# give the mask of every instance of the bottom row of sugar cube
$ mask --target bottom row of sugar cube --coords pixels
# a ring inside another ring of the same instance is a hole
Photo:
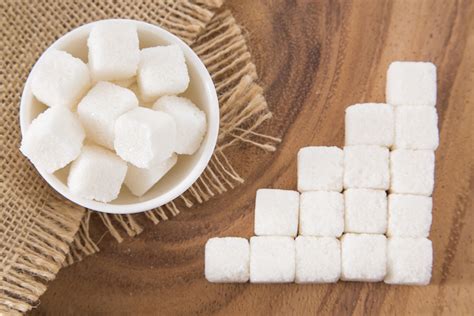
[[[235,237],[213,238],[209,239],[205,248],[205,276],[208,281],[219,283],[231,282],[242,283],[249,281],[253,283],[333,283],[339,280],[375,282],[380,281],[391,284],[425,285],[430,282],[432,266],[432,242],[426,238],[410,238],[394,237],[387,239],[384,235],[372,234],[346,234],[340,239],[329,237],[317,237],[299,236],[295,239],[290,237],[274,236],[256,236],[250,238],[250,244],[246,238]]]

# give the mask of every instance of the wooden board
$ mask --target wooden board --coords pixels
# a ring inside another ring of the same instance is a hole
[[[230,192],[158,226],[147,225],[145,232],[137,238],[127,240],[119,245],[107,235],[101,242],[102,252],[60,272],[57,279],[51,283],[34,314],[95,313],[158,314],[282,314],[373,314],[384,313],[411,314],[468,314],[474,311],[474,223],[472,203],[473,198],[474,36],[473,1],[411,1],[367,0],[363,1],[274,1],[232,0],[227,4],[248,33],[249,41],[267,98],[275,116],[268,128],[284,138],[276,153],[267,154],[244,145],[231,153],[247,180],[245,184]],[[234,235],[248,237],[252,236],[254,195],[257,188],[268,187],[293,189],[296,185],[296,153],[300,147],[308,145],[344,145],[344,108],[358,102],[384,102],[385,75],[388,64],[394,60],[430,60],[437,64],[439,77],[438,108],[441,143],[437,152],[436,181],[431,239],[434,245],[434,268],[431,285],[424,287],[390,286],[380,283],[362,283],[344,282],[328,285],[257,285],[209,284],[203,277],[203,247],[208,237]]]

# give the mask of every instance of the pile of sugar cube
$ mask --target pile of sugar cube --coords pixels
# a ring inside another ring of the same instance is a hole
[[[159,46],[140,49],[136,26],[127,21],[101,21],[93,27],[87,40],[88,52],[88,64],[66,52],[58,50],[48,50],[37,63],[31,75],[31,90],[36,99],[49,108],[34,119],[23,138],[20,150],[39,169],[51,174],[71,163],[67,183],[71,193],[84,198],[108,203],[118,197],[123,183],[135,196],[142,196],[168,172],[177,162],[178,154],[191,155],[198,150],[206,132],[206,115],[191,100],[176,95],[186,92],[190,80],[184,54],[178,45]]]
[[[432,193],[434,185],[434,152],[438,145],[436,102],[436,68],[432,63],[418,62],[393,62],[387,71],[386,104],[356,104],[346,108],[345,125],[345,146],[343,150],[336,147],[308,147],[300,149],[298,156],[298,191],[271,189],[259,189],[256,195],[254,237],[248,239],[236,237],[210,238],[205,246],[205,277],[211,282],[281,283],[285,282],[308,283],[331,283],[339,280],[372,282],[383,281],[389,284],[425,285],[430,282],[432,266],[432,242],[428,239],[432,218]]]

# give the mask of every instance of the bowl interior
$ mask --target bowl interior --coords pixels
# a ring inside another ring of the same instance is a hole
[[[143,197],[135,197],[123,184],[118,198],[107,204],[88,200],[72,195],[67,188],[66,182],[69,169],[69,165],[51,175],[40,171],[42,175],[50,185],[67,198],[85,207],[100,211],[115,213],[129,213],[148,210],[163,205],[181,194],[195,181],[205,168],[211,156],[217,139],[218,119],[218,107],[216,93],[211,79],[207,71],[195,53],[178,38],[158,27],[143,22],[126,20],[130,23],[136,23],[141,48],[151,47],[159,45],[177,44],[181,46],[184,53],[190,77],[190,83],[188,89],[181,95],[190,99],[202,110],[207,114],[207,132],[199,150],[194,155],[179,155],[178,161],[174,168],[169,172],[151,189]],[[49,48],[63,50],[81,59],[87,63],[88,59],[87,38],[94,23],[78,28],[63,36]],[[47,108],[32,95],[28,79],[27,81],[21,103],[21,122],[22,132],[25,132],[32,120]]]

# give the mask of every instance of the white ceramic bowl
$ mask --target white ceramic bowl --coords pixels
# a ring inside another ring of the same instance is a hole
[[[136,197],[123,185],[118,198],[108,203],[97,202],[79,197],[71,193],[66,185],[69,166],[51,174],[38,170],[41,175],[55,190],[68,199],[84,207],[101,212],[122,214],[146,211],[163,205],[173,200],[187,190],[198,178],[204,170],[208,163],[214,150],[217,139],[219,124],[219,110],[218,101],[214,85],[208,72],[198,56],[180,39],[160,27],[139,21],[131,20],[120,20],[136,24],[141,48],[151,47],[159,45],[176,44],[180,46],[184,53],[190,77],[190,84],[186,92],[181,95],[189,98],[206,113],[207,121],[207,132],[199,150],[191,156],[179,155],[178,162],[173,169],[142,197]],[[87,62],[88,51],[87,44],[87,38],[91,29],[98,21],[81,26],[64,35],[51,45],[48,49],[56,49],[65,51]],[[22,135],[26,132],[32,120],[45,110],[46,106],[40,103],[31,93],[31,75],[26,82],[21,99],[20,112],[20,122]]]

